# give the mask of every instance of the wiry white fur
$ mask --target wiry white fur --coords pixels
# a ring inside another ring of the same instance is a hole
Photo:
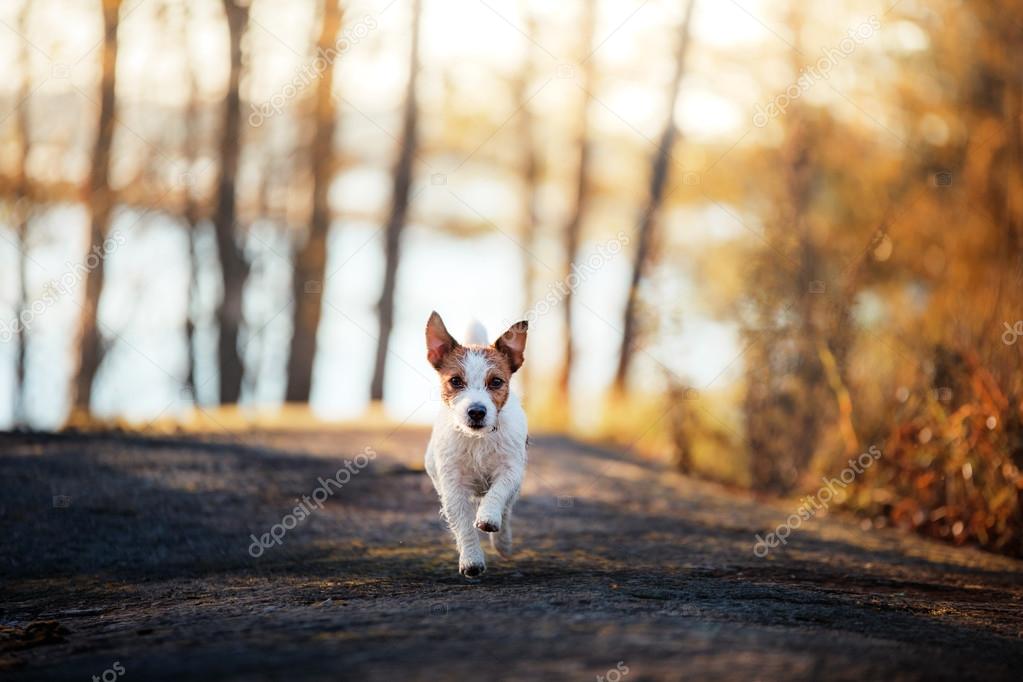
[[[442,410],[435,423],[425,457],[425,467],[440,497],[442,507],[441,512],[455,538],[459,556],[459,570],[464,573],[470,566],[485,571],[485,559],[476,528],[483,526],[498,528],[491,536],[492,546],[504,557],[512,551],[511,513],[525,473],[527,424],[526,416],[517,396],[511,393],[499,413],[486,390],[486,358],[482,353],[470,352],[465,363],[466,387],[452,405]],[[466,406],[473,400],[487,405],[487,426],[474,432],[465,425]]]

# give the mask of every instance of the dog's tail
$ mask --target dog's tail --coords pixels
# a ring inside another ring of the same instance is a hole
[[[485,345],[489,343],[487,331],[480,321],[473,319],[469,324],[464,336],[464,343],[471,344]]]

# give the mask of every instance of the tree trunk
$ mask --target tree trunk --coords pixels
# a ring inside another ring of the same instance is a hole
[[[826,425],[822,404],[833,390],[827,379],[828,356],[821,357],[820,350],[835,351],[831,360],[836,374],[841,377],[844,358],[843,344],[823,325],[824,321],[818,308],[822,296],[815,287],[824,254],[814,238],[810,216],[814,170],[813,149],[814,143],[801,102],[796,101],[788,113],[782,152],[785,156],[784,169],[789,210],[788,229],[798,237],[798,275],[794,284],[793,299],[799,312],[799,328],[794,330],[799,355],[794,373],[801,390],[793,401],[798,411],[792,427],[799,436],[793,447],[796,472],[804,473],[812,461]],[[799,49],[804,17],[798,3],[793,2],[790,8],[790,28],[797,44],[789,53],[792,72],[798,73],[804,59]],[[842,399],[839,392],[834,395],[841,419]]]
[[[230,62],[229,82],[224,104],[224,117],[220,149],[221,166],[219,175],[216,205],[213,218],[218,255],[221,266],[223,294],[217,310],[219,329],[218,358],[220,377],[220,404],[237,403],[240,397],[244,366],[238,343],[243,314],[242,303],[243,291],[249,268],[236,237],[236,181],[240,151],[241,120],[239,87],[242,65],[241,43],[249,19],[249,7],[240,5],[238,0],[223,0],[229,30]]]
[[[312,212],[308,237],[303,247],[296,253],[293,271],[293,335],[289,355],[287,375],[286,401],[307,403],[310,398],[313,366],[317,345],[316,337],[320,321],[330,219],[328,192],[334,169],[333,145],[336,122],[336,111],[332,94],[334,70],[331,64],[322,75],[317,85],[315,114],[316,125],[312,150],[313,193]],[[323,16],[318,45],[321,53],[327,52],[336,42],[341,22],[338,0],[324,0]]]
[[[379,331],[374,370],[370,393],[371,401],[383,400],[386,362],[390,334],[393,326],[395,288],[400,256],[400,239],[405,226],[409,200],[417,133],[417,109],[416,90],[419,68],[419,40],[421,16],[421,0],[413,0],[412,11],[412,40],[410,54],[409,75],[405,101],[403,130],[399,154],[394,173],[394,187],[392,209],[386,228],[385,243],[385,270],[382,290],[378,305]]]
[[[520,113],[520,145],[523,153],[522,162],[523,184],[522,243],[525,248],[523,252],[523,289],[525,302],[524,309],[528,310],[533,306],[536,277],[536,266],[533,254],[534,243],[539,223],[539,162],[534,135],[534,118],[528,104],[528,88],[535,72],[535,60],[536,47],[533,37],[536,33],[536,21],[526,2],[522,2],[522,10],[526,17],[526,57],[521,76],[516,83],[516,98]],[[528,363],[519,370],[520,385],[528,387],[529,381]]]
[[[564,342],[563,361],[557,387],[563,400],[567,397],[571,378],[574,342],[573,329],[573,289],[568,285],[577,256],[582,221],[586,211],[590,192],[590,159],[591,149],[588,137],[589,113],[595,77],[595,69],[590,53],[593,48],[596,16],[596,0],[584,0],[581,35],[583,51],[587,54],[581,61],[583,87],[582,100],[580,105],[578,137],[576,147],[578,154],[575,196],[572,212],[564,228],[564,259],[563,268],[564,298],[561,304],[564,328]]]
[[[93,385],[102,357],[101,339],[98,327],[98,309],[104,281],[104,244],[114,199],[108,182],[115,121],[115,93],[116,85],[117,37],[121,0],[103,0],[104,35],[101,54],[102,66],[99,123],[85,198],[91,209],[83,304],[78,333],[78,371],[71,388],[72,419],[85,417],[88,413]]]
[[[14,114],[16,144],[18,151],[17,175],[15,183],[13,216],[19,245],[19,286],[18,317],[13,327],[17,348],[13,402],[13,423],[22,427],[27,423],[25,382],[26,374],[28,329],[23,327],[21,320],[29,318],[30,304],[28,299],[27,254],[29,246],[28,234],[30,210],[28,194],[27,162],[31,146],[27,102],[30,93],[29,48],[27,41],[22,40],[19,58],[19,67],[22,77],[16,101],[20,103]],[[19,14],[18,27],[20,35],[27,35],[27,26],[30,2],[25,0]]]
[[[784,139],[777,153],[781,175],[778,218],[767,225],[766,242],[780,233],[794,238],[796,268],[791,273],[780,270],[772,254],[765,254],[761,266],[766,276],[754,285],[762,295],[760,326],[766,328],[755,333],[753,349],[746,355],[747,395],[743,405],[752,487],[775,494],[788,494],[800,485],[800,479],[809,469],[831,416],[829,399],[835,398],[837,409],[835,417],[844,451],[856,451],[856,443],[851,400],[842,371],[848,346],[848,308],[838,300],[833,311],[834,320],[828,320],[822,305],[826,294],[817,281],[824,255],[814,236],[811,219],[812,181],[816,170],[813,155],[815,144],[814,132],[799,101],[794,101],[783,119]],[[803,17],[799,3],[790,3],[789,28],[796,44],[788,54],[793,75],[799,75],[803,59],[799,43]]]
[[[676,66],[669,93],[668,117],[653,161],[647,205],[641,215],[629,289],[623,317],[623,335],[614,385],[616,392],[624,392],[634,352],[637,324],[638,289],[649,261],[655,229],[663,199],[665,185],[669,175],[671,154],[679,132],[675,124],[676,103],[685,69],[685,61],[690,41],[690,28],[695,0],[690,0],[680,29],[676,60]]]
[[[199,220],[199,205],[195,193],[194,183],[186,183],[183,211],[183,216],[188,238],[189,279],[186,304],[185,337],[187,356],[185,387],[192,397],[194,403],[198,404],[196,373],[195,318],[197,306],[199,269],[197,260],[196,239]],[[199,155],[200,126],[201,122],[196,67],[189,55],[188,61],[189,99],[186,114],[186,126],[183,155],[190,169]],[[189,13],[183,21],[180,38],[183,45],[187,45]]]
[[[17,307],[19,315],[14,327],[17,345],[17,353],[15,363],[15,377],[13,403],[13,423],[18,426],[27,426],[27,414],[26,391],[28,329],[23,326],[21,321],[23,317],[27,319],[30,308],[28,297],[28,282],[27,271],[28,261],[26,252],[29,247],[28,233],[29,221],[29,212],[28,200],[22,190],[15,195],[15,218],[17,222],[16,230],[19,237],[19,299]]]
[[[196,236],[197,224],[188,214],[188,209],[186,209],[186,228],[188,232],[189,266],[189,278],[186,307],[185,332],[186,351],[187,355],[186,364],[185,388],[192,397],[193,402],[197,405],[199,402],[196,376],[195,317],[199,272],[196,249]],[[195,203],[190,199],[189,204]]]

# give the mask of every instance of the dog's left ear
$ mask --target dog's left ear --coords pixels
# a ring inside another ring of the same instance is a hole
[[[495,341],[494,346],[497,350],[505,355],[509,361],[513,373],[519,369],[523,363],[524,359],[524,352],[527,336],[528,323],[525,321],[521,321],[511,326],[511,327]]]
[[[459,344],[449,333],[438,313],[434,310],[429,318],[426,329],[426,337],[428,356],[428,360],[435,369],[439,369],[446,355],[455,349]]]

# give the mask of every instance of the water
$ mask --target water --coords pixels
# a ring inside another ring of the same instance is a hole
[[[412,223],[405,233],[385,391],[387,414],[412,423],[430,422],[437,408],[435,375],[425,360],[423,329],[430,310],[439,310],[455,337],[477,316],[494,337],[524,315],[531,321],[527,359],[535,382],[552,381],[560,362],[563,332],[556,243],[543,240],[533,248],[539,282],[531,302],[521,292],[523,253],[514,234],[496,229],[464,236]],[[191,406],[191,396],[182,390],[188,359],[184,335],[189,281],[188,238],[182,223],[164,215],[126,209],[115,212],[111,233],[121,239],[106,256],[106,283],[100,307],[100,325],[109,346],[94,389],[94,410],[100,417],[121,417],[136,422],[184,414]],[[375,310],[384,263],[379,224],[341,219],[332,226],[311,406],[324,419],[355,418],[366,409],[378,328]],[[42,210],[34,220],[28,252],[30,301],[43,300],[49,281],[71,284],[30,320],[26,404],[30,424],[39,428],[59,427],[68,410],[67,384],[74,365],[73,343],[82,297],[80,270],[85,247],[86,213],[81,206],[65,205]],[[286,378],[284,372],[291,331],[290,243],[279,228],[265,221],[252,225],[245,248],[253,264],[245,298],[247,327],[241,339],[248,372],[243,391],[243,404],[267,409],[281,404]],[[688,309],[699,291],[676,267],[651,279],[676,283],[646,288],[650,303],[665,314],[678,305],[686,310],[679,330],[668,324],[636,359],[634,383],[641,390],[659,390],[667,369],[700,386],[712,380],[738,353],[734,327]],[[579,263],[597,263],[578,284],[576,303],[576,368],[571,392],[578,408],[599,397],[613,377],[620,340],[621,315],[629,273],[630,247],[609,256],[607,238],[583,243]],[[217,395],[215,303],[221,294],[211,226],[203,224],[196,237],[200,277],[196,310],[197,383],[200,403],[213,404]],[[11,325],[18,291],[16,243],[11,229],[0,229],[0,310]],[[14,342],[0,343],[0,421],[10,425],[13,415]]]

